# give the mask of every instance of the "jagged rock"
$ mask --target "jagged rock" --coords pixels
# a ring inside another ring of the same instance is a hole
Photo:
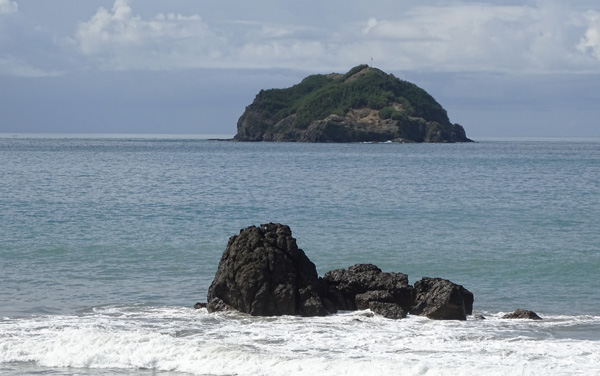
[[[452,283],[451,281],[439,278],[431,278],[426,277],[416,282],[414,286],[416,290],[416,304],[410,311],[411,314],[423,315],[431,319],[454,320],[466,320],[466,316],[472,314],[472,308],[474,300],[473,294],[462,286]]]
[[[401,319],[407,317],[407,312],[403,310],[401,306],[395,303],[391,303],[378,301],[369,301],[368,307],[371,311],[384,317],[391,319]]]
[[[253,315],[262,316],[292,315],[321,316],[330,313],[326,307],[335,312],[333,304],[324,301],[325,291],[319,280],[315,266],[297,245],[288,226],[270,223],[259,226],[251,226],[240,231],[239,235],[230,238],[226,249],[220,261],[216,275],[208,291],[207,308],[210,312],[232,309]]]
[[[199,302],[197,302],[196,304],[195,302],[194,309],[198,309],[205,308],[207,307],[207,303]]]
[[[525,319],[538,320],[542,320],[542,318],[534,312],[529,310],[522,309],[518,309],[513,312],[505,315],[501,318],[506,319]]]
[[[403,313],[393,313],[394,317],[398,315],[404,317],[413,304],[415,295],[413,287],[409,285],[407,275],[402,273],[384,273],[377,266],[370,264],[358,264],[346,269],[339,269],[328,272],[323,278],[329,288],[330,300],[341,310],[372,309],[375,313],[377,309],[371,307],[384,307],[380,304],[370,304],[374,302],[383,303],[389,308],[389,304],[396,305]]]
[[[461,286],[440,278],[424,278],[413,286],[409,285],[407,275],[402,273],[386,272],[371,264],[358,264],[345,269],[339,269],[328,272],[322,279],[318,277],[315,266],[298,247],[289,227],[285,225],[270,223],[259,227],[253,226],[241,230],[239,235],[231,237],[221,259],[214,279],[208,291],[206,308],[209,312],[233,310],[259,316],[295,315],[308,316],[321,316],[341,310],[370,310],[385,317],[396,319],[406,317],[407,313],[423,315],[433,319],[446,319],[465,320],[467,315],[472,314],[473,294]],[[202,304],[198,302],[194,308],[203,308]]]
[[[369,309],[370,303],[375,302],[380,302],[395,303],[393,295],[389,291],[381,290],[376,290],[372,291],[368,291],[364,293],[358,294],[355,297],[355,301],[356,309],[361,310]]]
[[[375,291],[370,291],[356,295],[355,299],[357,310],[364,310],[369,309],[375,313],[381,315],[387,318],[396,319],[405,318],[407,315],[407,311],[403,309],[394,297],[392,293],[388,291],[377,290]]]

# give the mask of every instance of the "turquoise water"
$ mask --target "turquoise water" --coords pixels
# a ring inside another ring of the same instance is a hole
[[[314,370],[326,374],[340,374],[347,359],[317,352],[304,354],[288,347],[280,362],[294,366],[259,366],[264,358],[253,359],[232,370],[230,350],[245,360],[244,347],[234,347],[240,336],[231,327],[244,320],[272,331],[301,330],[293,317],[276,321],[214,315],[190,309],[196,301],[203,301],[229,237],[245,226],[277,221],[289,225],[299,244],[321,273],[359,263],[373,263],[386,271],[405,272],[412,283],[424,276],[443,277],[465,286],[475,294],[475,313],[489,316],[488,324],[468,320],[476,329],[475,339],[458,336],[455,326],[413,318],[403,323],[375,322],[371,334],[384,330],[380,325],[415,325],[402,330],[423,333],[426,348],[440,331],[462,346],[489,341],[497,367],[481,368],[489,375],[519,368],[525,374],[546,370],[541,365],[530,370],[517,361],[505,364],[500,353],[514,337],[535,341],[531,349],[548,344],[547,352],[565,353],[565,348],[600,346],[600,272],[600,140],[491,140],[465,144],[303,144],[237,143],[181,138],[84,138],[27,138],[22,136],[0,138],[0,277],[0,319],[0,369],[9,375],[72,367],[94,374],[101,368],[133,375],[148,369],[206,374],[262,374],[311,374],[295,370],[296,363],[327,355],[332,367]],[[106,360],[94,353],[78,363],[78,355],[56,356],[51,338],[62,338],[62,345],[81,339],[83,348],[110,349],[122,346],[98,331],[106,326],[109,334],[122,329],[122,335],[131,335],[163,325],[170,316],[168,328],[157,331],[173,341],[207,336],[208,325],[216,320],[226,334],[215,335],[211,354],[226,352],[228,360],[202,369],[166,356],[179,344],[168,345],[155,362]],[[423,367],[417,347],[408,358],[397,358],[403,351],[386,349],[393,357],[378,360],[381,364],[408,362],[415,374],[445,374],[433,360]],[[507,324],[499,315],[517,308],[529,308],[550,319],[543,324]],[[252,329],[246,338],[253,354],[271,351],[287,343],[286,337],[271,345]],[[44,347],[34,346],[36,336],[43,336],[50,320],[55,328]],[[582,350],[578,355],[582,374],[590,374],[585,365],[597,360]],[[570,370],[556,354],[554,375]],[[345,315],[330,319],[346,331]],[[471,366],[482,354],[462,354]],[[318,326],[324,319],[304,322],[302,328]],[[246,369],[247,363],[255,361],[259,365]],[[180,335],[185,327],[193,327],[189,333]]]

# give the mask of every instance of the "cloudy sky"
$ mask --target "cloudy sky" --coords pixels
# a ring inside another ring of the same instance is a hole
[[[447,110],[451,120],[462,124],[470,137],[501,136],[600,137],[600,5],[597,0],[466,1],[375,0],[371,1],[325,0],[290,1],[286,0],[245,1],[137,0],[0,0],[0,133],[151,133],[234,134],[238,118],[260,89],[291,86],[309,74],[347,71],[355,65],[367,63],[414,83],[429,91]]]

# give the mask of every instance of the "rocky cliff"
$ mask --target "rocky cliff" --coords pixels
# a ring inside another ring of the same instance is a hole
[[[286,89],[262,90],[248,107],[238,121],[235,141],[326,142],[469,142],[464,129],[461,125],[451,123],[444,108],[430,95],[424,90],[409,82],[401,80],[378,69],[363,65],[354,68],[345,74],[314,75],[306,78],[300,83]]]

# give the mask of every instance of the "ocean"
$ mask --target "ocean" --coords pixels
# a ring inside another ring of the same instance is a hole
[[[600,139],[484,139],[462,144],[321,144],[220,142],[198,136],[90,135],[3,135],[0,139],[0,375],[135,375],[139,376],[228,375],[600,375]],[[253,317],[238,313],[210,313],[193,305],[204,300],[229,237],[248,226],[271,222],[289,225],[299,246],[316,265],[319,274],[360,263],[374,263],[384,271],[407,273],[411,284],[425,276],[446,278],[469,289],[475,295],[474,316],[465,321],[436,321],[411,315],[401,320],[389,320],[366,311],[344,312],[325,317]],[[503,315],[518,308],[531,309],[544,318],[540,321],[502,319]]]

